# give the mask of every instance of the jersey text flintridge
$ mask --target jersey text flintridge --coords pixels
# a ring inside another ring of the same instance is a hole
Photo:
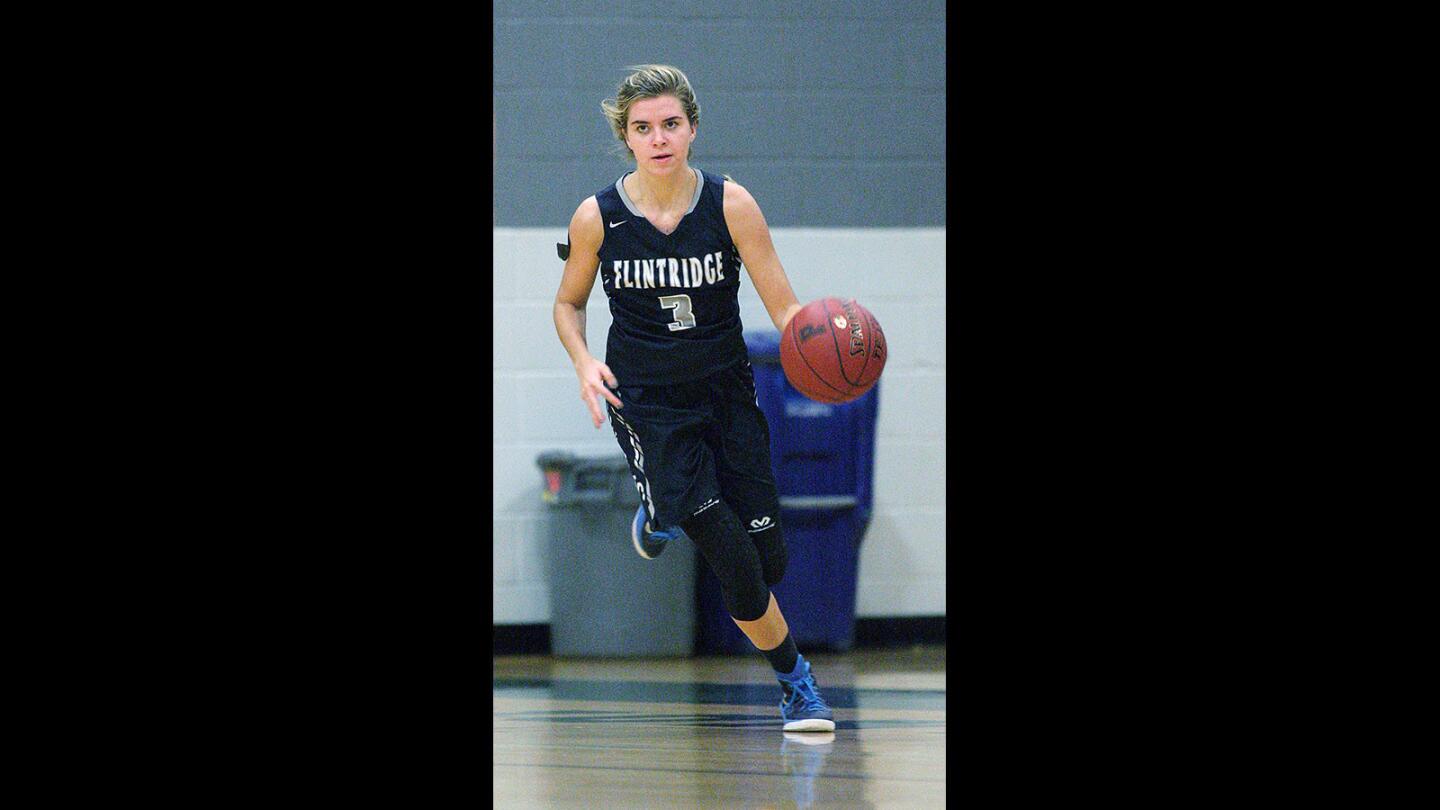
[[[611,273],[614,289],[696,288],[716,284],[725,280],[723,257],[723,251],[716,251],[703,257],[667,258],[632,260],[613,260]]]

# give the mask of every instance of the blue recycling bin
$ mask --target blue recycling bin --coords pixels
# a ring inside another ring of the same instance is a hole
[[[804,651],[818,649],[845,650],[853,646],[860,543],[871,518],[875,437],[880,383],[850,404],[832,405],[810,400],[790,385],[779,362],[779,333],[767,331],[745,334],[756,383],[757,401],[769,424],[771,455],[780,499],[782,527],[789,552],[785,578],[772,588],[797,645]],[[696,652],[715,654],[745,654],[755,649],[726,612],[718,581],[698,553]]]

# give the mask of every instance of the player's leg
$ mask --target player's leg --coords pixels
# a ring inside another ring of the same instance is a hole
[[[766,584],[774,586],[783,579],[788,559],[770,450],[770,433],[764,414],[757,405],[752,371],[747,360],[711,379],[715,418],[709,434],[716,457],[716,472],[723,498],[739,516],[747,534],[761,556]]]
[[[779,502],[771,462],[768,425],[755,400],[753,374],[747,361],[711,379],[711,399],[716,419],[708,436],[716,457],[716,472],[723,498],[738,516],[749,542],[761,560],[763,578],[767,586],[776,584],[783,578],[788,557],[780,521]],[[782,688],[781,714],[787,731],[833,731],[833,714],[818,692],[809,664],[797,649],[777,600],[771,593],[765,614],[749,622],[735,616],[737,624],[769,661]]]
[[[683,426],[675,424],[669,418],[661,418],[657,424],[648,402],[640,403],[641,389],[628,387],[624,396],[636,396],[636,402],[632,407],[626,398],[628,414],[622,415],[612,406],[607,405],[617,440],[625,454],[640,497],[640,503],[631,523],[631,540],[636,552],[645,559],[654,559],[662,553],[667,544],[681,534],[676,524],[677,512],[670,512],[671,523],[661,523],[655,504],[654,488],[647,467],[655,469],[666,446]],[[666,504],[675,502],[675,493],[668,492],[659,500]],[[645,449],[648,445],[651,449],[648,459]],[[640,436],[641,431],[647,434],[646,439]]]
[[[808,661],[798,651],[776,600],[772,592],[767,613],[755,622],[735,621],[770,662],[782,689],[780,708],[784,731],[833,731],[835,727],[832,711],[819,692]]]
[[[716,420],[711,388],[708,384],[650,389],[621,388],[617,393],[625,404],[624,410],[609,408],[618,442],[625,452],[643,504],[655,526],[681,525],[718,579],[726,609],[737,624],[772,660],[772,668],[793,647],[784,628],[784,621],[766,583],[760,553],[733,511],[721,498],[711,437]],[[805,659],[795,653],[790,671],[777,673],[785,693],[780,707],[786,730],[834,730],[828,710],[818,696]]]
[[[708,390],[702,383],[660,388],[619,388],[617,393],[625,404],[624,409],[609,408],[617,440],[624,451],[641,498],[641,511],[650,527],[682,528],[720,581],[725,604],[732,617],[753,621],[763,616],[770,600],[759,556],[732,511],[721,502],[713,453],[704,435],[714,420]]]
[[[681,525],[705,558],[721,583],[722,596],[731,617],[771,665],[782,689],[780,709],[785,731],[834,731],[833,714],[819,693],[808,662],[798,651],[777,601],[765,583],[759,552],[735,514],[725,502],[718,499],[702,511],[682,521]]]
[[[698,454],[694,449],[703,443],[704,424],[709,417],[705,409],[694,407],[684,386],[669,389],[620,386],[616,392],[625,404],[623,410],[607,405],[616,439],[625,455],[640,498],[640,513],[649,529],[677,526],[682,518],[718,492],[713,463],[708,452]]]
[[[765,616],[771,602],[770,592],[764,581],[759,555],[746,537],[734,512],[720,499],[717,487],[716,495],[705,502],[692,514],[680,520],[680,525],[706,561],[719,582],[727,612],[744,630],[745,624],[759,621]]]

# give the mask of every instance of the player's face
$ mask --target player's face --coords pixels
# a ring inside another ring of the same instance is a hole
[[[654,173],[667,174],[687,164],[690,145],[696,137],[696,131],[687,118],[679,99],[667,95],[638,101],[631,106],[628,119],[626,143],[634,153],[638,168]]]

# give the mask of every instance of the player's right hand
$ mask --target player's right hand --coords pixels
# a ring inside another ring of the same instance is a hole
[[[611,404],[617,408],[623,408],[622,401],[609,389],[619,387],[616,379],[606,364],[590,357],[577,364],[576,370],[580,385],[580,395],[590,412],[592,422],[598,430],[604,420],[604,410],[597,399],[602,396]]]

